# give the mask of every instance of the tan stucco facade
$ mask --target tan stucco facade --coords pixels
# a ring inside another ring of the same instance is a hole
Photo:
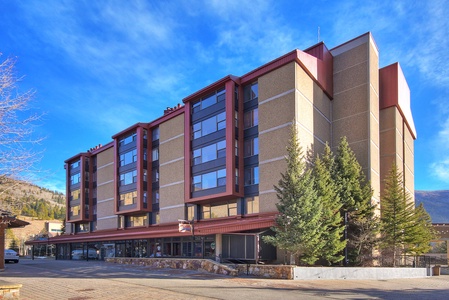
[[[159,152],[160,153],[159,160],[160,182],[160,222],[163,223],[177,222],[178,219],[183,219],[185,210],[184,199],[184,125],[184,114],[177,116],[159,126],[160,133]]]
[[[373,203],[378,205],[380,194],[380,161],[379,110],[379,81],[378,50],[371,35],[367,34],[331,50],[334,57],[334,98],[332,102],[333,113],[332,128],[332,142],[333,152],[337,148],[341,137],[346,136],[349,144],[362,167],[364,173],[370,182],[373,189]]]
[[[118,217],[115,213],[114,184],[114,146],[102,152],[97,155],[97,230],[102,230],[106,229],[117,228],[118,222]]]

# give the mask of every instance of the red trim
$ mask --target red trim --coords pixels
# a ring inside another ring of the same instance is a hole
[[[215,82],[196,92],[186,97],[182,100],[185,103],[195,100],[199,99],[200,98],[206,94],[212,91],[214,91],[226,84],[229,81],[233,81],[237,83],[238,84],[240,84],[240,78],[232,75],[229,75]]]
[[[317,45],[313,51],[310,47],[308,51],[312,52],[314,55],[298,50],[294,50],[242,76],[241,81],[242,85],[250,82],[263,75],[294,61],[300,65],[303,69],[320,87],[331,100],[333,97],[333,58],[331,54],[323,44],[321,45]],[[320,59],[316,57],[323,57],[324,61]]]
[[[168,113],[157,119],[149,123],[149,128],[152,128],[160,125],[160,124],[165,122],[175,117],[180,115],[185,112],[185,106],[179,106],[179,107],[172,111],[173,112]]]
[[[123,135],[125,135],[130,132],[133,132],[137,130],[137,128],[142,127],[148,127],[148,123],[141,123],[139,122],[119,132],[112,136],[112,139],[116,139]]]
[[[190,233],[180,233],[178,223],[172,223],[164,225],[153,225],[148,228],[144,227],[125,229],[106,230],[89,233],[56,236],[50,239],[48,242],[54,244],[78,242],[104,241],[154,238],[187,236]],[[199,236],[204,235],[231,233],[252,230],[268,228],[275,225],[275,217],[276,213],[270,213],[268,214],[250,215],[242,217],[240,216],[232,218],[220,219],[214,219],[195,222],[195,235]],[[29,245],[47,243],[46,239],[45,241],[27,241],[26,244]]]
[[[400,67],[398,61],[388,66],[379,69],[379,108],[380,110],[395,106],[401,114],[402,118],[408,129],[413,138],[416,139],[415,133],[412,129],[409,123],[407,118],[401,108],[399,104],[399,69]]]

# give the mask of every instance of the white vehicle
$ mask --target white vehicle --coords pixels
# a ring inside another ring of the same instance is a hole
[[[11,262],[18,263],[19,261],[19,256],[16,251],[9,249],[5,249],[4,252],[4,259],[5,263],[8,262],[13,261]]]

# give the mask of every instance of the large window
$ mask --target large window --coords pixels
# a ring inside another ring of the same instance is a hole
[[[155,127],[157,128],[153,128],[152,131],[152,141],[160,140],[159,139],[159,127]]]
[[[244,89],[244,102],[252,100],[258,98],[258,84],[257,82],[250,85],[245,86]]]
[[[120,194],[120,201],[119,205],[122,206],[134,204],[138,203],[137,202],[137,191],[133,191],[128,193]]]
[[[193,124],[193,139],[196,139],[201,137],[215,132],[222,129],[226,128],[225,112],[223,112],[219,114],[200,122]]]
[[[196,176],[193,177],[193,191],[196,191],[208,189],[226,185],[226,169],[222,169],[217,171],[216,171]]]
[[[246,214],[260,213],[259,212],[259,196],[252,196],[254,197],[249,197],[245,198],[246,208]]]
[[[135,227],[144,226],[148,225],[148,216],[149,215],[145,214],[144,215],[130,216],[125,217],[126,227]]]
[[[259,168],[257,165],[256,167],[246,168],[244,172],[244,178],[245,186],[257,184],[259,184]]]
[[[160,197],[159,190],[153,190],[152,195],[152,203],[154,204],[158,204],[160,199]]]
[[[216,143],[197,149],[193,151],[193,165],[196,165],[220,158],[225,157],[226,153],[226,142],[227,141],[223,140]]]
[[[126,185],[137,182],[137,170],[133,170],[133,171],[122,174],[120,174],[120,184],[121,186]]]
[[[136,141],[137,137],[137,133],[135,132],[119,140],[119,146],[123,146],[135,141]]]
[[[70,169],[74,169],[80,167],[80,160],[77,161],[70,164]]]
[[[137,161],[137,150],[135,149],[133,150],[132,150],[123,154],[120,154],[120,166],[124,166]]]
[[[202,205],[201,207],[202,219],[218,218],[225,217],[233,216],[237,215],[237,202],[235,201],[230,201],[225,203],[211,204]]]
[[[152,151],[152,161],[156,161],[159,160],[159,148],[154,148]]]
[[[72,175],[70,178],[70,183],[71,185],[76,184],[80,182],[80,173],[79,173]]]
[[[154,168],[153,170],[152,168],[152,180],[153,184],[154,182],[158,182],[159,180],[159,170],[158,168]]]
[[[255,109],[248,111],[244,113],[244,129],[250,128],[258,125],[258,108],[255,108]]]
[[[71,196],[70,201],[74,201],[80,199],[80,189],[75,190],[71,191]]]
[[[250,156],[257,155],[259,152],[259,146],[258,137],[254,137],[244,141],[244,157],[248,157]]]
[[[79,216],[80,212],[80,206],[78,205],[76,206],[71,206],[70,209],[70,216],[73,217]]]
[[[213,105],[214,104],[219,102],[225,100],[225,90],[224,88],[222,89],[217,91],[203,98],[196,102],[192,105],[192,109],[194,113]]]

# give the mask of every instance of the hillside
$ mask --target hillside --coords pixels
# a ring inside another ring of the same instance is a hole
[[[19,215],[23,214],[32,217],[37,217],[43,219],[51,219],[55,218],[62,219],[61,216],[65,214],[65,195],[59,192],[53,191],[22,181],[14,180],[0,177],[0,209],[8,210]]]
[[[417,207],[421,203],[423,203],[425,209],[430,215],[432,219],[432,223],[449,223],[449,190],[444,190],[440,191],[415,191],[415,202]]]

